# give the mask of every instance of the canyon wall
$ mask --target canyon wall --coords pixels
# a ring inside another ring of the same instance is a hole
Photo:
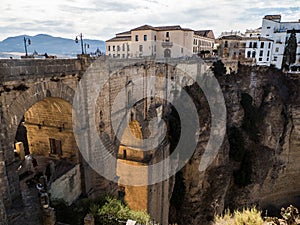
[[[186,88],[193,97],[200,116],[201,132],[199,136],[199,144],[192,158],[187,164],[176,176],[176,182],[171,201],[169,220],[174,223],[183,224],[208,224],[212,221],[215,214],[220,214],[226,209],[237,209],[254,205],[263,210],[268,210],[268,215],[278,211],[282,206],[293,204],[299,207],[300,191],[300,166],[299,162],[300,156],[300,97],[299,92],[300,76],[293,74],[284,74],[274,68],[253,67],[241,66],[236,74],[217,77],[223,91],[227,109],[227,130],[225,139],[217,157],[205,173],[200,173],[198,169],[199,163],[209,137],[210,121],[210,111],[203,93],[199,92],[197,84]]]

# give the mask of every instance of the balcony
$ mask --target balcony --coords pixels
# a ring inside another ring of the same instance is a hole
[[[173,46],[173,42],[165,41],[166,42],[162,42],[162,47],[165,48],[171,48]]]

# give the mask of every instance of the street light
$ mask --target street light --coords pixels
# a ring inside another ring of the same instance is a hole
[[[24,45],[25,49],[26,57],[28,56],[27,47],[28,46],[31,44],[31,40],[28,38],[24,37]]]
[[[78,37],[80,38],[81,44],[82,54],[84,54],[83,41],[83,36],[81,32],[80,34],[76,36],[75,41],[75,43],[78,43],[79,42]]]

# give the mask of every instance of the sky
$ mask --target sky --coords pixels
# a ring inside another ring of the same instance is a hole
[[[297,21],[300,17],[300,0],[294,0],[188,0],[98,0],[1,0],[0,9],[0,40],[13,36],[26,34],[28,35],[45,34],[73,39],[77,35],[82,33],[85,38],[101,40],[106,40],[115,36],[116,33],[122,32],[146,24],[154,26],[171,25],[180,25],[186,28],[190,28],[195,30],[212,29],[217,37],[224,31],[239,31],[243,32],[247,29],[252,29],[260,27],[264,15],[271,14],[282,14],[282,21]]]

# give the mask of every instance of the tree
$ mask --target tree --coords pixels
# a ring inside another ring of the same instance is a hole
[[[294,28],[291,32],[290,36],[285,47],[283,59],[283,66],[284,68],[287,64],[288,68],[290,65],[295,63],[296,61],[297,42],[296,33],[296,32]]]
[[[212,67],[212,71],[213,71],[215,76],[221,76],[226,74],[226,67],[225,67],[223,62],[221,60],[217,60],[219,61],[214,62]]]

